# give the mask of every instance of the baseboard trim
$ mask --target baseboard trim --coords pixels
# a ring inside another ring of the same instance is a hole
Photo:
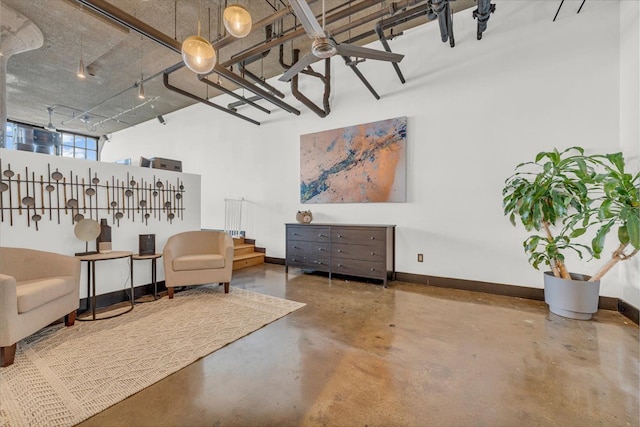
[[[265,263],[281,265],[285,265],[285,259],[281,258],[273,257],[269,257],[265,256]]]
[[[115,291],[103,294],[97,295],[96,300],[96,308],[102,308],[123,302],[130,301],[130,288],[127,289]],[[153,295],[154,289],[153,284],[134,286],[134,300],[147,295]],[[88,310],[90,305],[89,302],[89,298],[80,298],[80,310]],[[165,281],[159,281],[157,284],[158,293],[166,292]]]
[[[618,304],[617,309],[621,314],[629,319],[633,322],[638,325],[640,316],[639,309],[621,299],[618,299]]]

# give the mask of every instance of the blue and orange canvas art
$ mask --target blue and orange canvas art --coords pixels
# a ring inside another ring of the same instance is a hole
[[[355,203],[378,202],[406,202],[406,133],[407,121],[406,117],[390,119],[303,135],[300,138],[300,166],[301,184],[300,189],[301,203]]]

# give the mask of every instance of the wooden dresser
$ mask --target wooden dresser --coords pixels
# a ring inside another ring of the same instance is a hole
[[[395,279],[395,225],[368,225],[320,223],[310,224],[288,223],[286,227],[286,255],[285,268],[288,273],[289,267],[328,272],[330,279],[332,274],[341,274],[382,280],[386,288],[388,279]]]

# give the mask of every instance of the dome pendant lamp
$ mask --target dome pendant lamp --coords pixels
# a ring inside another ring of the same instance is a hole
[[[250,13],[242,6],[238,4],[232,4],[225,8],[223,15],[223,22],[225,27],[229,34],[236,38],[244,38],[250,33],[252,26],[252,19]]]
[[[209,41],[200,36],[200,21],[198,21],[198,35],[187,37],[182,44],[181,50],[182,54],[182,58],[186,66],[192,71],[198,74],[206,74],[214,69],[216,62],[216,53]]]

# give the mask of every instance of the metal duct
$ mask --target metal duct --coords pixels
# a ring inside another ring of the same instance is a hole
[[[142,35],[181,55],[181,43],[120,9],[103,0],[76,0],[87,7]],[[254,85],[240,76],[236,75],[220,65],[216,65],[214,72],[227,79],[259,96],[285,110],[294,114],[299,115],[300,111],[287,104]],[[185,64],[181,62],[164,71],[163,75],[169,74],[181,68]],[[202,103],[202,98],[190,94],[185,96],[195,99]],[[222,107],[216,106],[227,112],[233,112]]]
[[[323,82],[324,86],[323,103],[324,109],[320,108],[316,105],[308,98],[299,91],[298,86],[298,81],[299,75],[297,74],[291,79],[291,89],[293,96],[301,102],[317,115],[322,118],[326,117],[330,112],[330,108],[329,99],[331,86],[330,83],[330,58],[325,58],[325,75],[308,70],[312,67],[310,67],[302,72],[306,74],[318,78]],[[293,55],[293,62],[295,63],[299,58],[299,50],[294,48]]]
[[[163,77],[163,83],[165,87],[169,90],[177,93],[204,104],[242,119],[254,124],[260,125],[260,122],[240,114],[235,111],[225,108],[188,92],[174,86],[169,83],[169,74],[164,72]]]
[[[384,36],[384,30],[391,28],[397,25],[403,24],[412,20],[432,13],[431,5],[427,3],[412,9],[406,10],[387,19],[380,20],[376,25],[374,31],[378,36],[381,43],[386,51],[392,52],[385,34]],[[392,65],[402,84],[404,84],[405,80],[398,63],[393,62]]]
[[[473,18],[477,20],[477,40],[482,40],[482,34],[487,28],[487,24],[490,17],[490,14],[495,12],[495,4],[491,4],[491,0],[477,0],[478,7],[473,11]]]
[[[429,4],[431,4],[433,11],[437,17],[441,34],[441,38],[443,42],[449,40],[451,48],[455,46],[455,42],[453,32],[453,27],[452,14],[450,6],[450,0],[429,0]]]
[[[270,115],[271,111],[242,96],[237,94],[231,90],[226,88],[220,84],[213,82],[209,80],[204,76],[198,74],[198,79],[202,82],[233,97],[241,101],[246,104],[248,104]]]

